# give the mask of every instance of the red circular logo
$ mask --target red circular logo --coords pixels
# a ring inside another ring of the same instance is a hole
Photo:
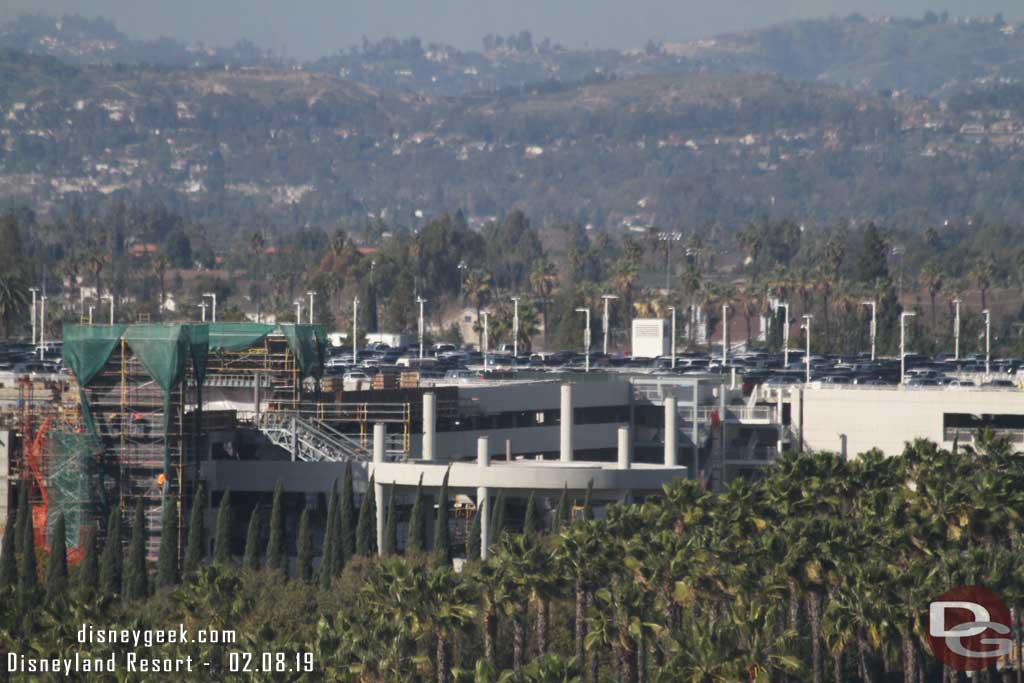
[[[988,589],[978,586],[968,586],[951,589],[929,604],[928,627],[929,642],[934,656],[951,668],[962,671],[984,670],[1012,652],[1012,625],[1010,612],[998,596]]]

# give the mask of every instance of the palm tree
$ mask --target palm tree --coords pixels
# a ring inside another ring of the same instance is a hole
[[[544,333],[544,344],[547,349],[549,332],[548,319],[548,307],[558,282],[557,271],[549,260],[545,259],[536,264],[529,277],[529,281],[531,292],[541,304],[541,314]]]
[[[469,272],[465,285],[467,301],[476,309],[476,316],[478,323],[482,319],[481,311],[488,303],[491,299],[492,293],[492,280],[490,276],[481,270],[475,269]],[[482,349],[482,327],[479,333],[478,344]]]
[[[3,336],[9,336],[17,321],[24,321],[27,317],[30,304],[28,287],[22,278],[16,273],[0,273],[0,330]]]
[[[976,261],[970,273],[970,278],[975,282],[980,294],[981,298],[982,309],[988,309],[987,298],[987,293],[991,286],[994,275],[994,262],[990,256],[985,256]]]
[[[932,324],[932,330],[934,334],[937,328],[936,298],[943,286],[943,274],[934,261],[929,261],[922,269],[919,275],[919,279],[922,287],[926,289],[930,297],[930,301]]]

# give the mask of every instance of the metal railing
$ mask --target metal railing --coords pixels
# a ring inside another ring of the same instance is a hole
[[[943,433],[943,437],[944,441],[951,441],[956,440],[962,443],[973,443],[976,439],[978,429],[964,428],[944,428]],[[1024,443],[1024,429],[992,429],[993,436],[1005,438],[1012,443]]]
[[[717,414],[719,420],[729,423],[759,423],[768,424],[774,421],[776,409],[771,406],[726,406],[723,415],[716,406],[698,406],[696,410],[696,421],[701,424],[712,422],[713,416]],[[685,423],[692,423],[694,419],[694,410],[690,407],[684,406],[679,408],[680,419]]]
[[[264,433],[272,443],[291,453],[294,459],[309,462],[331,462],[368,461],[373,455],[360,445],[357,439],[341,433],[326,425],[301,418],[293,413],[277,412],[269,412],[261,415],[258,424],[260,431]]]

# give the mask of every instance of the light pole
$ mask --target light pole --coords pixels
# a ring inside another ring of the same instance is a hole
[[[295,324],[301,324],[301,314],[302,304],[301,300],[296,300],[293,302],[296,308],[296,316]]]
[[[585,313],[586,317],[586,321],[584,335],[585,361],[585,372],[589,372],[590,366],[590,352],[591,338],[590,315],[590,308],[575,308],[575,311]]]
[[[458,265],[459,275],[460,303],[462,308],[465,308],[465,272],[468,267],[464,260],[460,260]]]
[[[210,297],[212,301],[212,319],[211,321],[215,323],[217,320],[217,298],[216,293],[210,292],[202,294],[205,297]]]
[[[862,305],[870,307],[871,311],[870,333],[871,353],[871,361],[876,361],[876,347],[877,325],[877,302],[872,300],[873,301],[861,301]]]
[[[88,307],[88,323],[91,327],[93,324],[93,317],[95,306],[90,304]]]
[[[32,294],[32,306],[30,318],[31,322],[32,346],[35,347],[37,340],[37,294],[40,290],[36,287],[32,287],[30,290]]]
[[[108,295],[104,295],[101,299],[108,299],[110,302],[110,325],[114,325],[115,316],[114,312],[115,308],[115,303],[113,293]]]
[[[671,313],[671,338],[670,342],[671,350],[671,367],[674,371],[676,367],[676,307],[670,305],[669,309]]]
[[[39,356],[40,360],[44,360],[45,350],[45,316],[47,296],[43,294],[40,299],[40,313],[39,336]]]
[[[959,361],[960,324],[960,308],[961,300],[958,298],[953,300],[955,308],[954,329],[954,360]]]
[[[352,355],[353,365],[357,364],[358,336],[358,308],[360,301],[358,297],[353,298],[353,323],[352,340],[353,346]]]
[[[417,297],[416,301],[419,305],[418,331],[419,345],[419,357],[422,361],[424,357],[424,305],[427,301],[421,297]]]
[[[615,295],[606,295],[601,296],[602,300],[603,298],[604,306],[602,323],[603,329],[603,354],[607,356],[608,352],[609,332],[609,301],[620,298]]]
[[[309,298],[309,309],[308,313],[309,323],[311,326],[314,322],[314,303],[315,291],[306,291]]]
[[[484,369],[485,373],[488,368],[489,325],[489,314],[486,310],[482,312],[483,318],[483,329],[482,350]]]
[[[519,323],[519,317],[518,312],[520,297],[516,296],[511,298],[514,304],[513,335],[513,351],[514,361],[518,359],[518,345]]]
[[[208,304],[206,302],[204,298],[201,303],[197,305],[201,310],[201,322],[206,322],[206,312]]]
[[[990,343],[991,321],[990,311],[986,309],[982,311],[985,317],[985,374],[987,378],[990,373]]]
[[[901,369],[900,384],[905,384],[905,322],[907,318],[916,316],[916,312],[902,312],[900,318],[900,365]]]
[[[784,357],[784,368],[788,370],[789,346],[789,332],[790,322],[789,318],[790,312],[790,306],[787,301],[778,304],[780,308],[785,308],[785,315],[783,323],[783,335]]]
[[[729,304],[722,304],[723,326],[722,349],[722,363],[723,369],[727,365],[728,357],[728,314]]]
[[[805,362],[805,384],[809,384],[811,373],[811,323],[813,319],[813,315],[809,314],[804,314],[802,317],[804,321],[802,327],[805,331],[805,338],[806,346],[804,362]]]

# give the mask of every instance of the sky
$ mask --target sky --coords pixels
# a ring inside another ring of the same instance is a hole
[[[333,53],[370,38],[419,36],[425,43],[442,42],[466,49],[479,49],[482,37],[489,33],[511,34],[528,28],[537,42],[545,37],[569,47],[622,48],[643,46],[648,41],[681,41],[756,28],[788,20],[854,13],[920,17],[926,10],[948,11],[951,17],[1004,15],[1007,21],[1024,21],[1024,3],[1019,0],[766,0],[454,0],[4,0],[0,5],[0,19],[8,20],[25,11],[52,14],[75,13],[90,17],[101,16],[113,20],[122,31],[135,38],[171,37],[188,42],[200,41],[212,45],[229,45],[244,38],[294,59],[308,59]]]

